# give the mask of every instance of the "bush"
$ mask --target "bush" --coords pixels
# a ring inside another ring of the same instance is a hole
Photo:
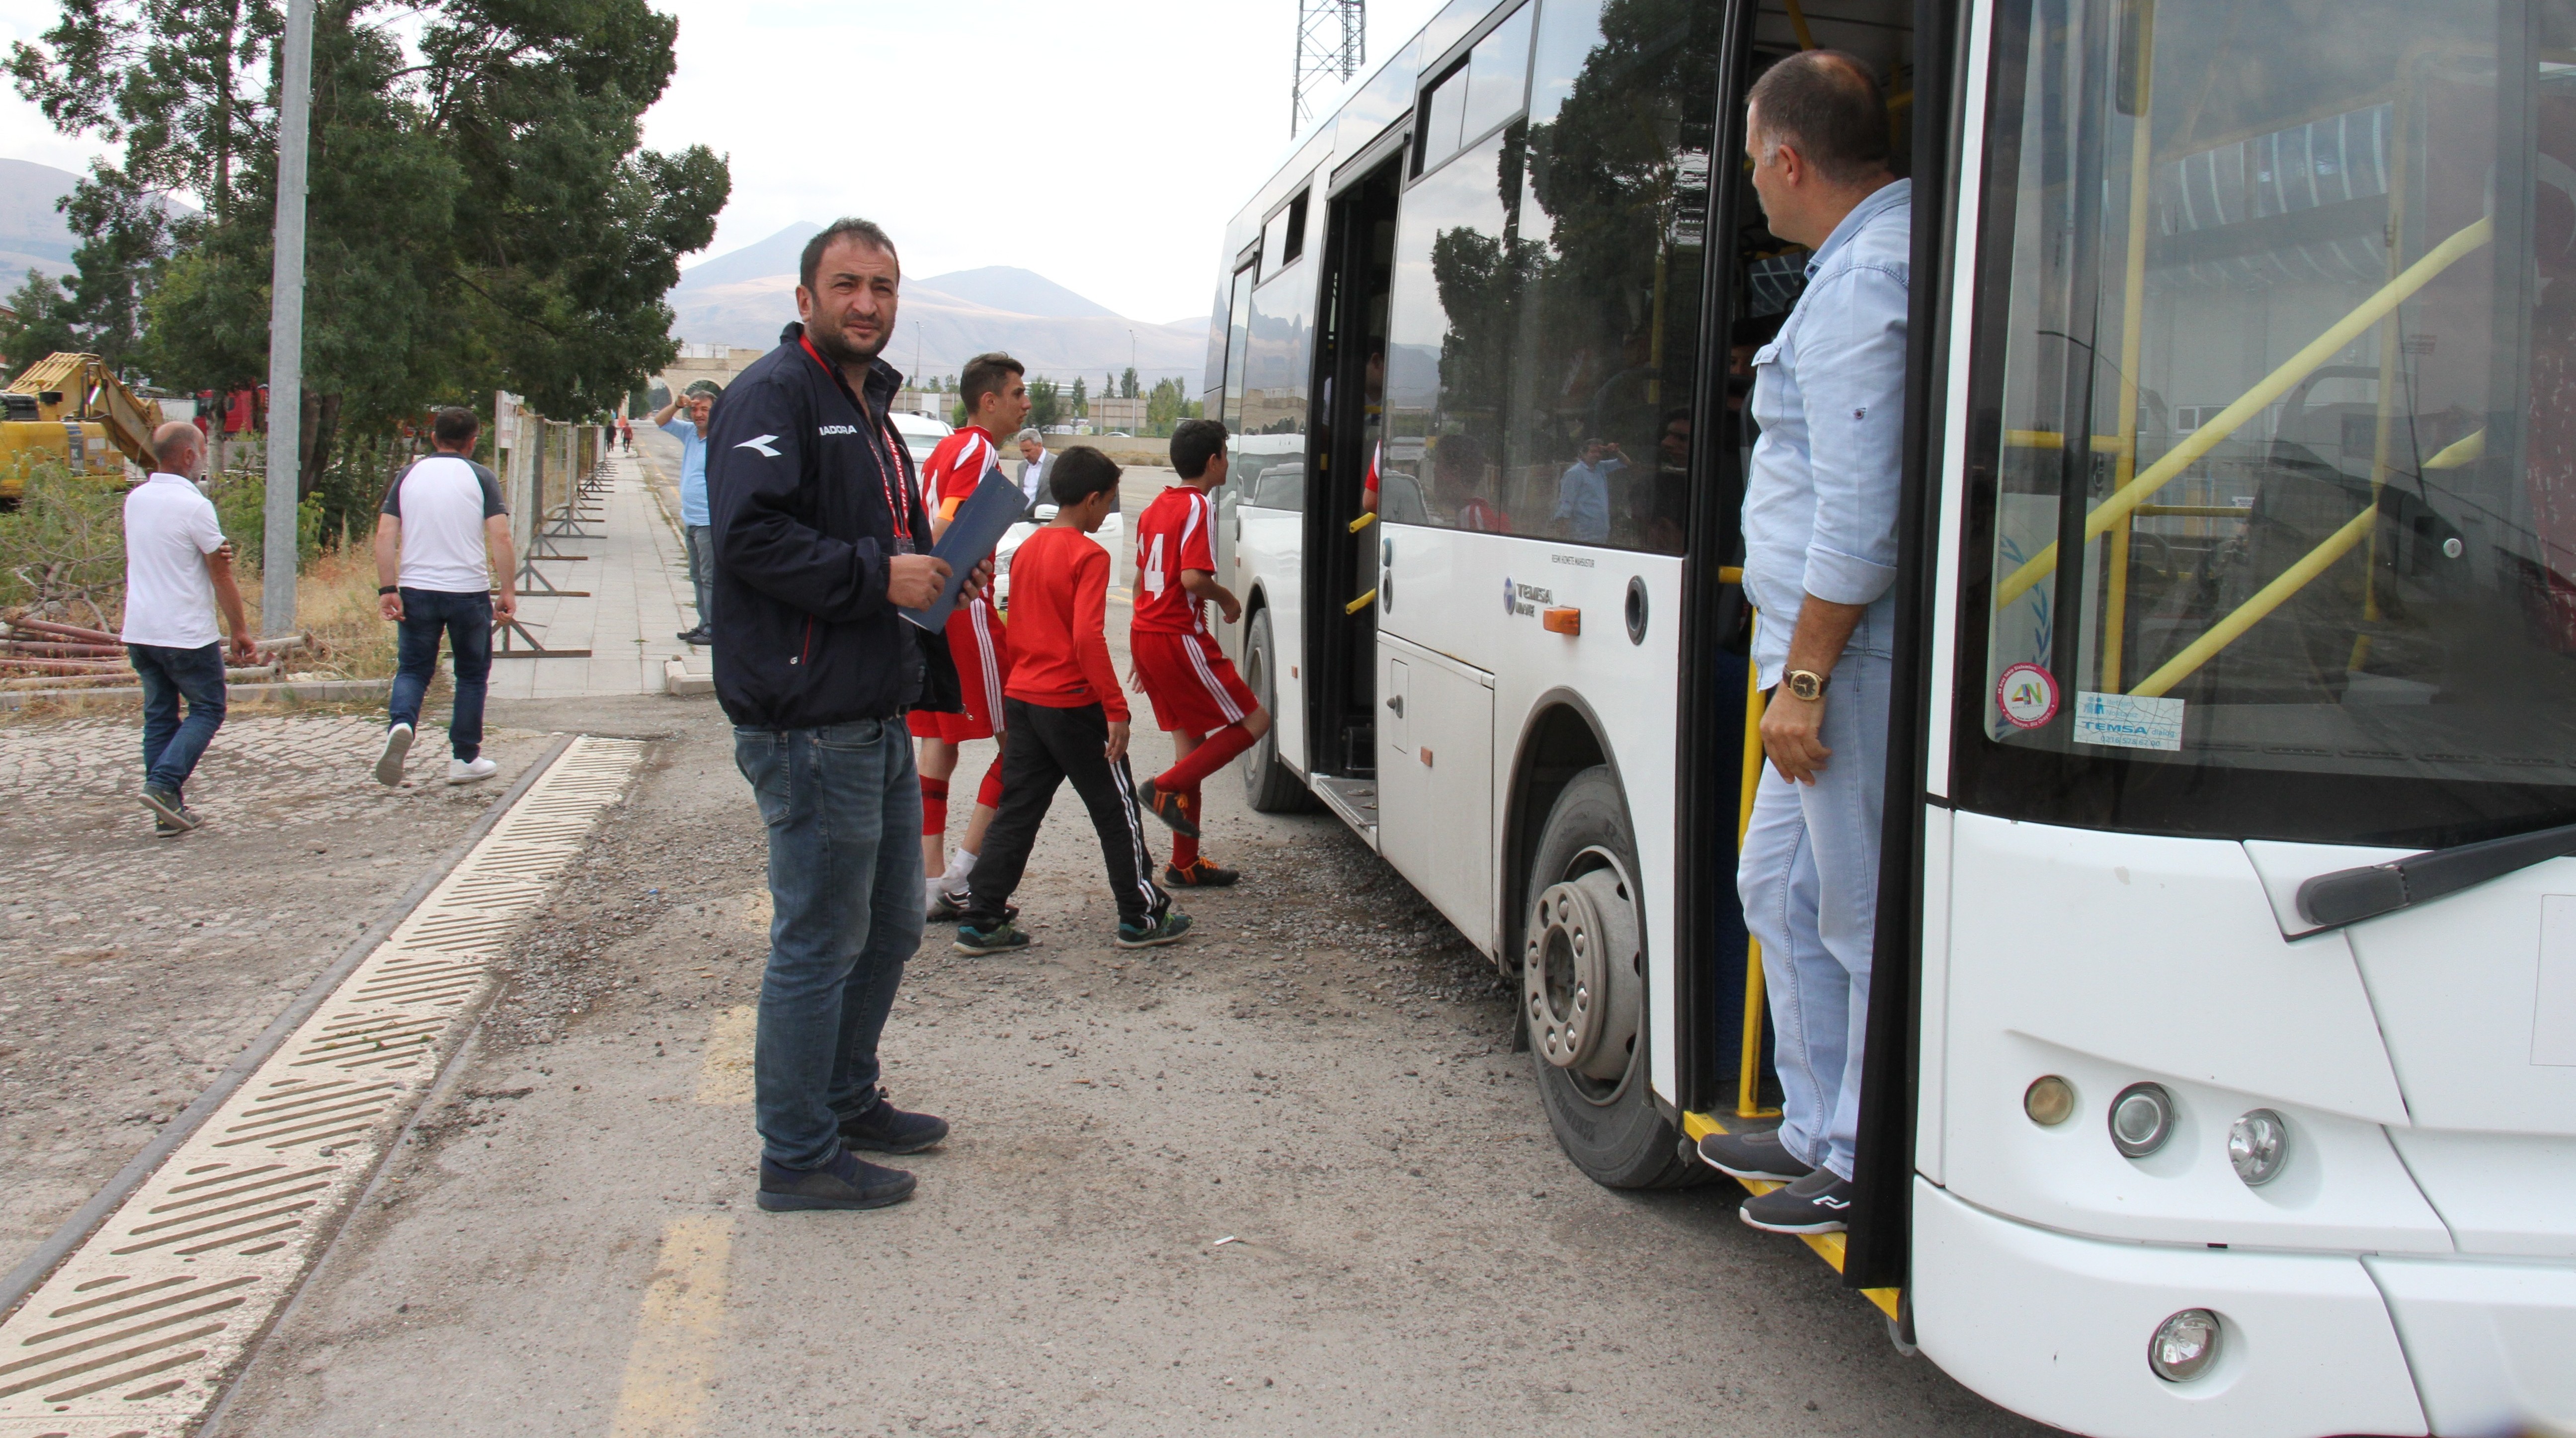
[[[75,476],[59,465],[38,465],[28,468],[23,496],[15,511],[0,512],[0,607],[27,607],[44,618],[112,630],[121,611],[124,575],[122,520],[123,485],[111,479]]]
[[[261,471],[233,470],[213,477],[208,485],[223,533],[235,544],[237,574],[254,574],[264,566],[266,480]],[[300,560],[308,562],[320,551],[325,504],[319,493],[302,501],[298,523],[298,548]]]

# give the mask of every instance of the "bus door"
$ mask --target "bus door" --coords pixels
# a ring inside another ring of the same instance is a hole
[[[1362,156],[1365,173],[1333,196],[1327,218],[1316,359],[1315,471],[1308,482],[1305,531],[1305,690],[1307,705],[1309,779],[1314,792],[1371,840],[1377,841],[1379,810],[1376,787],[1378,696],[1374,673],[1381,522],[1365,499],[1373,467],[1381,462],[1387,323],[1402,146],[1381,162]]]

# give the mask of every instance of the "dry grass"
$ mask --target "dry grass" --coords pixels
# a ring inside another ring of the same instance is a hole
[[[381,678],[393,674],[396,662],[396,627],[380,618],[377,607],[377,576],[371,551],[354,544],[345,548],[323,551],[305,565],[296,589],[297,628],[313,637],[316,649],[284,657],[288,672],[326,673],[339,678]],[[260,616],[261,582],[257,572],[243,574],[241,585],[256,633],[270,635]]]

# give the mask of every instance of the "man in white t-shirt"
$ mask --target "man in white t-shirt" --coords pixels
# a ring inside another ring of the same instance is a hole
[[[374,773],[380,784],[398,786],[427,687],[435,673],[440,637],[446,635],[453,659],[454,689],[447,782],[459,785],[489,778],[498,766],[479,754],[495,614],[507,619],[515,614],[514,557],[507,513],[494,472],[472,460],[480,425],[472,411],[451,406],[436,411],[432,427],[436,454],[415,461],[391,487],[382,507],[374,543],[381,615],[399,625],[398,668],[390,699],[389,727]]]
[[[183,802],[184,785],[226,715],[226,672],[216,611],[220,604],[236,658],[247,663],[257,651],[231,569],[232,549],[220,530],[215,508],[194,482],[204,454],[203,437],[191,422],[171,421],[154,432],[153,449],[158,469],[128,494],[124,507],[127,573],[122,635],[144,695],[143,757],[146,773],[140,801],[155,814],[157,835],[175,839],[203,822]],[[184,723],[179,716],[182,696],[188,705]]]

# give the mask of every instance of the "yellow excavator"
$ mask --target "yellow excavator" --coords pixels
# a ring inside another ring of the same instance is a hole
[[[123,477],[125,459],[150,470],[150,436],[163,420],[159,402],[136,396],[95,354],[60,352],[31,365],[0,392],[0,502],[14,503],[22,494],[28,469],[37,464],[59,464],[78,474]]]

